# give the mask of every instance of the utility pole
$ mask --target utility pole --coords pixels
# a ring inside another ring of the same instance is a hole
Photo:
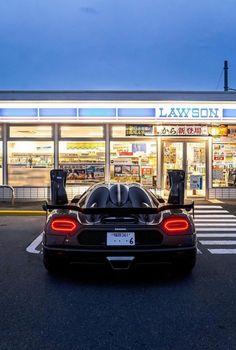
[[[224,62],[224,91],[228,91],[229,90],[228,83],[228,62],[226,59]]]

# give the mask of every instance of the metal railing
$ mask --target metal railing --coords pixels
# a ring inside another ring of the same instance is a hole
[[[14,205],[15,201],[15,192],[13,187],[9,185],[0,185],[0,198],[2,197],[3,199],[10,198],[11,200],[11,204]],[[10,197],[6,197],[5,194],[6,189],[9,193],[10,190]]]

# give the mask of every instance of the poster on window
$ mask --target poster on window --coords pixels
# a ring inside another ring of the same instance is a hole
[[[105,174],[103,165],[80,165],[75,168],[72,166],[67,166],[63,168],[65,168],[69,171],[68,172],[67,178],[68,182],[73,182],[77,180],[97,179],[99,179],[104,178],[104,174]]]
[[[153,171],[152,167],[142,167],[141,170],[141,180],[142,184],[148,186],[152,186],[153,182],[152,169]]]
[[[173,163],[175,164],[176,162],[176,149],[175,147],[169,148],[171,147],[165,147],[164,152],[164,162],[168,164]]]
[[[208,127],[206,126],[192,125],[194,126],[188,125],[173,125],[169,126],[166,125],[162,126],[157,126],[157,135],[162,136],[169,136],[167,135],[174,136],[182,136],[186,135],[197,136],[204,136],[202,135],[208,136]]]
[[[135,143],[133,144],[132,145],[132,152],[135,153],[145,153],[147,152],[146,148],[147,148],[145,143]]]
[[[223,170],[213,170],[213,180],[217,180],[216,179],[220,180],[224,179],[224,174]]]
[[[94,178],[97,179],[104,178],[105,174],[104,170],[104,166],[101,166],[97,165],[95,166],[94,167]]]
[[[202,183],[203,183],[202,179],[202,175],[190,175],[190,189],[195,190],[202,190]]]
[[[126,127],[126,136],[149,136],[153,135],[153,125],[149,125],[133,124],[127,124]]]
[[[152,167],[142,167],[141,170],[141,175],[143,176],[148,175],[152,175]]]
[[[131,176],[129,175],[135,176],[139,176],[139,166],[137,165],[114,165],[114,176]]]
[[[80,168],[75,169],[75,171],[78,176],[77,180],[78,179],[82,179],[80,180],[85,179],[85,166],[81,166]]]

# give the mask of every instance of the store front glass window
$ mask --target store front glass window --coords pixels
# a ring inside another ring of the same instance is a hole
[[[110,154],[111,164],[111,180],[119,182],[138,182],[146,186],[151,188],[156,186],[156,161],[157,157],[156,150],[156,141],[142,141],[136,140],[134,141],[112,141],[111,144]]]
[[[52,136],[52,127],[47,125],[32,125],[30,126],[10,126],[10,131],[9,133],[11,138],[51,138]]]
[[[167,173],[168,175],[168,170],[176,170],[183,169],[183,143],[181,142],[164,141],[163,144],[163,180],[164,196],[167,196],[169,193],[169,183]]]
[[[95,126],[92,125],[88,126],[61,126],[60,130],[61,134],[60,136],[63,138],[75,138],[73,137],[80,138],[100,138],[104,137],[104,130],[103,126]]]
[[[0,185],[2,185],[3,178],[2,167],[2,155],[3,157],[2,151],[3,153],[2,145],[2,141],[0,141]],[[0,140],[2,137],[2,129],[0,125]]]
[[[54,149],[52,141],[9,141],[8,144],[8,184],[14,186],[48,186],[50,183],[50,171],[53,167],[53,159]]]
[[[67,178],[67,183],[75,184],[82,183],[94,183],[104,181],[105,177],[105,142],[101,141],[92,141],[88,142],[78,141],[59,141],[59,167],[69,171]]]
[[[187,197],[205,197],[206,193],[206,147],[205,142],[187,142],[186,159],[186,163],[187,167],[186,171],[187,181]]]
[[[118,126],[113,126],[112,129],[112,137],[116,138],[117,137],[126,137],[126,126],[124,125],[120,125]]]
[[[205,197],[206,193],[206,145],[204,141],[202,142],[199,141],[195,142],[186,142],[182,141],[178,142],[172,141],[163,141],[163,180],[164,196],[168,196],[169,192],[169,180],[167,175],[169,170],[184,170],[186,179],[186,191],[185,193],[187,197]]]
[[[139,136],[145,137],[149,137],[157,134],[157,130],[155,125],[149,124],[128,124],[124,125],[120,125],[112,126],[112,130],[111,134],[112,138],[116,138],[123,137],[121,138],[127,137],[128,138],[136,136],[141,137]]]
[[[227,187],[236,186],[236,127],[230,126],[228,129],[227,136],[213,136],[213,151],[212,153],[213,157],[212,161],[213,167],[212,171],[213,187]]]
[[[222,143],[216,144],[216,142],[213,146],[213,187],[221,187],[236,186],[236,144],[224,144]]]
[[[3,177],[2,170],[2,150],[3,152],[2,147],[2,141],[0,141],[0,185],[2,185],[2,175]]]

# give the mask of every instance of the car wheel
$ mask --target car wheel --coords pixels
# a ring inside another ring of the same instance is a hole
[[[47,270],[48,272],[53,273],[59,273],[65,271],[66,267],[68,267],[68,262],[61,258],[57,258],[46,255],[44,255],[43,258],[43,262],[44,266]]]
[[[193,254],[184,258],[178,259],[180,260],[175,260],[173,263],[174,270],[180,273],[182,273],[186,274],[191,273],[196,263],[196,253]]]

